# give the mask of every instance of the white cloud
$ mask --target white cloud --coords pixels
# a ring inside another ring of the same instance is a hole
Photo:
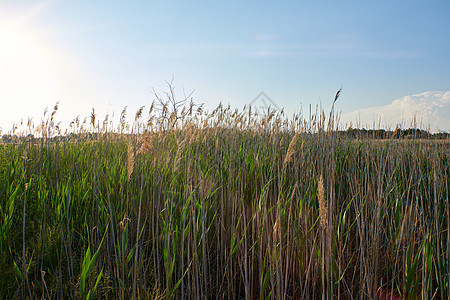
[[[450,91],[429,91],[418,94],[409,95],[393,101],[392,103],[384,106],[374,107],[358,110],[348,113],[343,114],[341,119],[343,123],[351,124],[356,128],[358,123],[362,127],[369,128],[373,128],[373,123],[377,129],[379,124],[381,128],[394,129],[398,123],[403,128],[408,128],[413,126],[414,119],[416,122],[416,126],[423,129],[428,129],[433,132],[444,131],[450,131]]]

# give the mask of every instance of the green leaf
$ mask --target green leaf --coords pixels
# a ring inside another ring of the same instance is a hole
[[[14,192],[10,195],[9,200],[9,204],[8,217],[9,221],[12,217],[14,210],[15,198],[19,189],[20,185],[17,185],[17,186]]]
[[[236,252],[238,248],[238,246],[240,246],[242,244],[244,237],[242,237],[239,242],[239,243],[235,245],[235,246],[232,250],[231,256],[232,254],[233,256]]]
[[[192,263],[193,262],[191,262],[186,269],[182,277],[179,279],[170,292],[170,298],[172,298],[172,296],[175,291],[179,286],[181,283],[183,279],[186,275],[188,271],[189,270]]]
[[[179,279],[173,288],[171,292],[171,296],[174,292],[178,287],[181,283],[184,276],[183,277]]]
[[[88,246],[82,265],[82,269],[80,277],[80,294],[82,297],[85,293],[86,289],[86,280],[88,276],[92,270],[95,264],[96,259],[101,248],[107,233],[109,225],[108,225],[106,229],[100,244],[98,248],[93,257],[91,257],[91,255],[90,246]],[[90,294],[90,290],[87,297],[88,298]]]
[[[136,249],[136,244],[132,249],[127,256],[126,261],[128,263],[129,263],[131,259],[134,254]]]
[[[88,271],[89,266],[91,259],[90,246],[88,246],[88,248],[85,254],[85,256],[82,265],[82,269],[80,277],[80,295],[84,295],[85,294],[85,290],[86,278],[89,272]]]
[[[273,291],[272,289],[266,298],[268,300],[268,299],[272,299],[272,295]]]
[[[34,256],[34,249],[33,252],[29,260],[27,268],[27,275],[29,272],[30,268],[32,259]]]
[[[420,254],[422,250],[423,245],[422,243],[412,262],[411,261],[411,257],[410,253],[411,249],[409,244],[407,251],[406,264],[406,270],[405,274],[406,280],[406,289],[408,293],[411,292],[411,286],[415,286],[417,283],[414,279],[419,259]]]
[[[92,291],[94,292],[92,293],[95,293],[100,282],[102,278],[103,272],[103,266],[98,276],[97,275],[97,279],[96,282]]]
[[[21,282],[23,279],[22,274],[19,267],[18,266],[15,261],[16,260],[13,260],[14,268],[14,269],[16,273],[16,275]]]
[[[175,263],[175,255],[171,261],[170,269],[169,272],[168,276],[169,278],[169,282],[171,279],[173,274]]]
[[[108,227],[107,227],[105,231],[105,233],[97,250],[89,263],[88,273],[90,273],[93,268],[94,265],[97,257],[101,248],[107,233]]]
[[[265,291],[268,285],[270,277],[270,269],[268,269],[265,273],[263,282],[263,286],[262,291]]]

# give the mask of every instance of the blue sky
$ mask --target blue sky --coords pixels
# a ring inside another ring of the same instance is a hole
[[[5,134],[17,122],[30,116],[39,121],[44,109],[60,101],[59,120],[67,124],[78,115],[85,118],[94,107],[101,117],[114,111],[116,118],[126,104],[131,115],[141,106],[149,106],[155,98],[151,89],[161,93],[167,90],[165,82],[174,79],[175,90],[181,96],[194,90],[193,99],[211,110],[221,102],[240,109],[263,91],[289,114],[319,103],[327,110],[337,90],[342,87],[342,95],[336,107],[342,114],[344,121],[372,125],[375,119],[385,127],[395,127],[396,122],[404,122],[406,127],[415,114],[434,130],[450,130],[450,75],[450,1],[304,1],[229,1],[223,2],[189,1],[8,1],[0,0],[0,126]]]

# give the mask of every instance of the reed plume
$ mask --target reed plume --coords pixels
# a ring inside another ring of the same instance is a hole
[[[299,138],[299,136],[297,132],[292,139],[289,145],[287,153],[284,161],[284,165],[285,165],[292,161],[292,159],[295,153],[295,149],[297,142]]]
[[[131,141],[128,142],[127,157],[127,176],[129,182],[134,169],[135,156],[134,158],[134,156],[133,147]]]
[[[96,117],[95,110],[93,107],[92,110],[90,117],[91,119],[91,124],[94,129],[95,127],[95,123]]]
[[[399,128],[398,123],[391,137],[391,139],[394,139],[398,137],[399,136],[398,132],[399,134]]]
[[[319,203],[320,219],[320,223],[323,230],[325,231],[327,226],[327,203],[325,198],[324,183],[323,177],[321,174],[318,184],[318,197]]]
[[[138,151],[137,150],[137,154],[143,154],[150,153],[152,151],[153,147],[152,141],[151,137],[145,137],[143,142]]]

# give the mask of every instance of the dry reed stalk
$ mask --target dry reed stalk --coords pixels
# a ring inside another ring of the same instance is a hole
[[[399,130],[399,126],[397,125],[392,135],[391,139],[392,139],[396,138]]]
[[[292,161],[292,159],[295,153],[295,149],[297,142],[299,138],[299,136],[297,132],[292,139],[289,145],[287,153],[284,161],[284,165],[285,165]]]
[[[143,111],[143,110],[145,106],[141,106],[137,111],[135,115],[135,121],[139,120],[141,118]]]
[[[138,151],[137,150],[137,154],[144,154],[152,152],[153,148],[153,143],[152,145],[151,138],[149,137],[145,137],[147,138],[144,138],[142,143]]]
[[[91,118],[90,122],[93,128],[95,128],[96,118],[95,110],[93,107],[90,117],[90,120]]]
[[[326,203],[324,188],[323,177],[321,174],[318,184],[318,197],[319,203],[320,219],[320,223],[323,230],[325,231],[327,226],[327,201]]]
[[[321,174],[318,184],[318,197],[319,205],[320,221],[320,225],[322,229],[322,234],[321,243],[322,251],[321,266],[323,274],[322,275],[322,299],[326,299],[329,295],[327,292],[327,285],[326,285],[328,274],[328,264],[327,249],[328,247],[326,239],[327,235],[327,203],[325,198],[324,183],[323,177]]]
[[[135,157],[134,156],[133,147],[131,141],[128,142],[127,157],[127,171],[128,181],[130,181],[134,168]]]
[[[184,156],[187,142],[187,138],[178,143],[178,145],[174,160],[174,165],[173,169],[176,170],[177,170],[179,165],[180,165],[181,160]]]

